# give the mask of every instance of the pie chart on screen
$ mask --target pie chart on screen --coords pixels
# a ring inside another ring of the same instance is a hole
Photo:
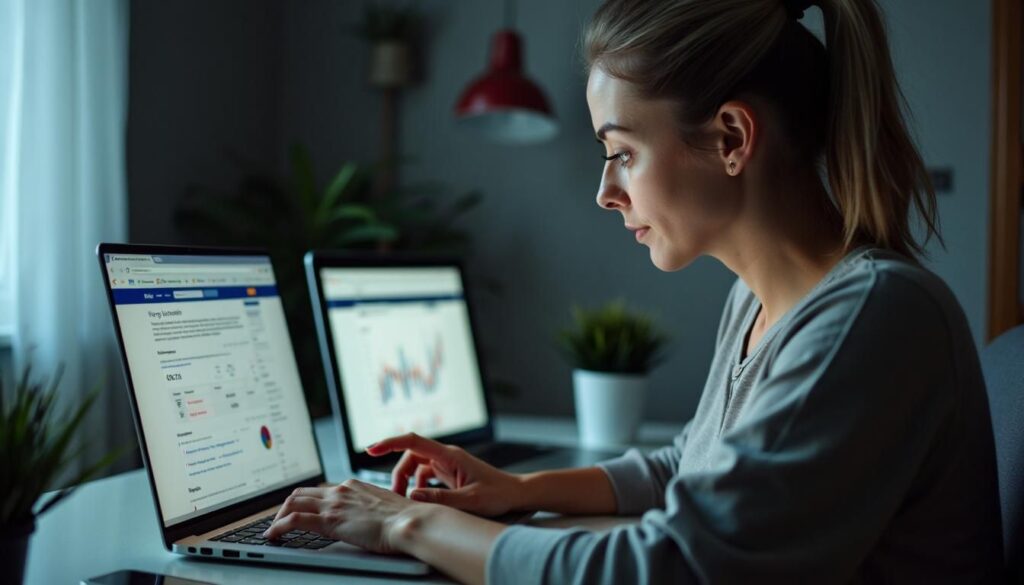
[[[270,432],[267,426],[262,426],[260,430],[261,441],[266,449],[270,449],[272,446],[272,437]]]

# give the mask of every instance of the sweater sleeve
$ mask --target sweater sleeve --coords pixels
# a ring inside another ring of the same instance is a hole
[[[657,450],[649,454],[645,454],[636,449],[631,449],[620,457],[597,464],[608,476],[613,489],[617,504],[617,515],[639,515],[653,508],[663,508],[665,504],[665,489],[671,479],[676,475],[681,455],[691,423],[687,423],[683,430],[674,440],[673,444]]]
[[[954,408],[955,369],[951,368],[950,338],[945,316],[934,301],[914,284],[898,280],[874,287],[875,274],[869,284],[826,292],[807,308],[782,345],[735,426],[711,446],[712,467],[700,472],[680,471],[667,482],[664,510],[650,509],[638,524],[601,533],[516,526],[501,533],[488,557],[487,574],[489,583],[614,583],[637,582],[711,583],[778,582],[847,582],[897,511],[930,448]],[[648,505],[655,499],[622,478],[629,474],[658,468],[657,475],[668,471],[634,453],[605,467],[620,493],[634,495]]]

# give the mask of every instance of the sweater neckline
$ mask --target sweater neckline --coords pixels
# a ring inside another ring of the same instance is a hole
[[[870,249],[871,245],[863,245],[855,248],[848,253],[833,266],[819,282],[791,307],[764,334],[748,355],[742,356],[755,321],[762,308],[760,300],[751,292],[753,300],[744,317],[742,331],[732,362],[733,366],[733,378],[737,377],[742,370],[768,343],[782,327],[786,323],[790,320],[795,313],[813,297],[816,292],[839,276],[843,268],[847,266],[857,257]]]

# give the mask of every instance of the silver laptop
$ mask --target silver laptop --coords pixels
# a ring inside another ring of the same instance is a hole
[[[613,454],[495,441],[490,404],[461,263],[455,258],[311,251],[304,259],[341,451],[349,472],[373,482],[387,483],[398,454],[379,459],[365,454],[366,447],[384,438],[410,432],[461,446],[493,465],[520,470],[592,464]]]
[[[325,478],[270,257],[258,251],[112,244],[99,244],[97,251],[121,351],[140,447],[153,494],[164,546],[179,554],[243,562],[277,563],[412,575],[428,574],[429,566],[411,557],[379,555],[298,530],[274,542],[261,537],[285,497],[296,487],[322,485]]]

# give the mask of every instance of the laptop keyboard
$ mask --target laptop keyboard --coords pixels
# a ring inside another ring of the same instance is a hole
[[[262,537],[262,533],[272,524],[274,516],[270,515],[233,530],[218,535],[210,539],[214,541],[252,545],[258,545],[287,548],[295,548],[319,550],[337,541],[322,537],[316,533],[297,530],[286,533],[271,541]]]

